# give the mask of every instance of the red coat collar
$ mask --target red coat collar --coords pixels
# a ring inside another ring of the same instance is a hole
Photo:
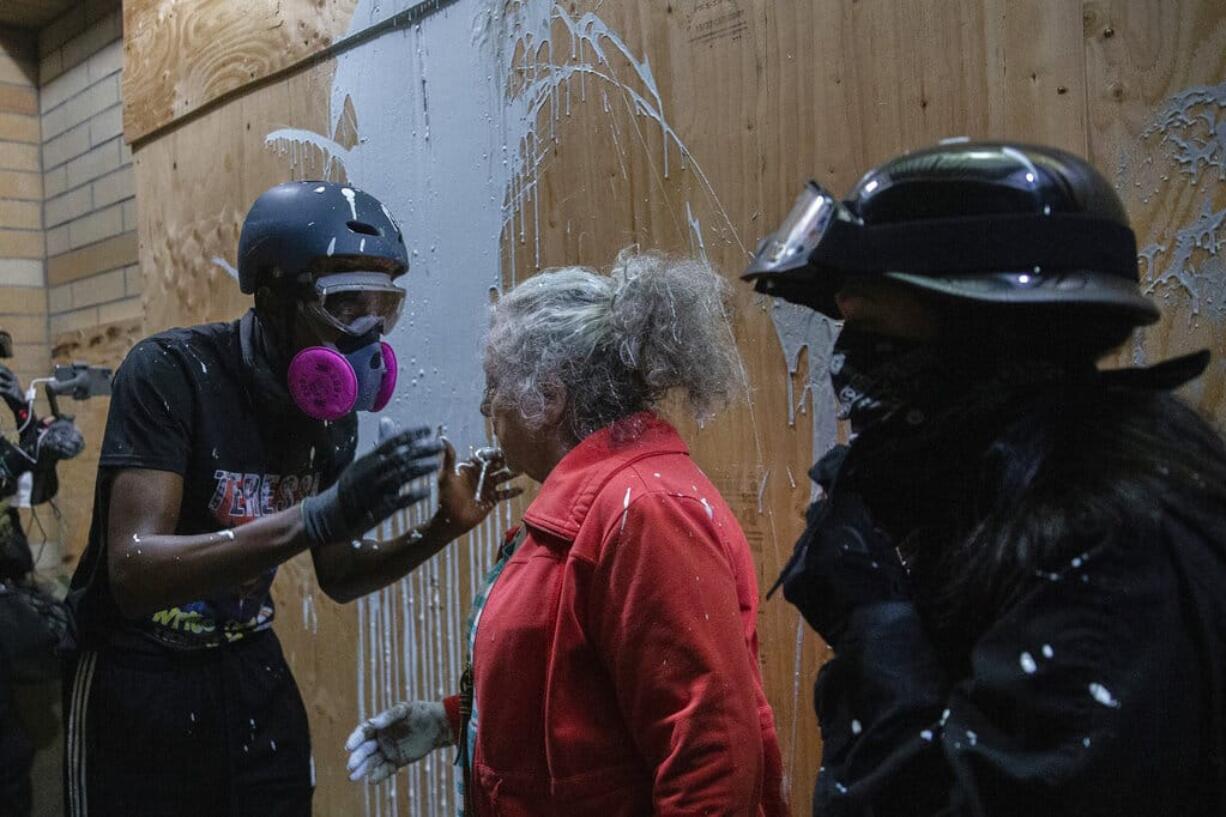
[[[645,457],[661,454],[688,454],[688,448],[677,432],[669,423],[650,412],[641,412],[625,418],[588,436],[566,454],[546,478],[538,495],[522,516],[525,523],[566,539],[573,540],[602,488],[620,471],[632,463]]]

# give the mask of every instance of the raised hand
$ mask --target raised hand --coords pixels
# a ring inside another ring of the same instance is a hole
[[[307,536],[313,545],[324,545],[351,540],[372,528],[396,512],[429,496],[429,489],[407,487],[413,480],[433,473],[439,469],[438,453],[442,450],[441,444],[432,438],[429,428],[421,427],[396,434],[348,466],[335,484],[321,494],[306,499],[302,504],[303,520]]]
[[[521,487],[506,487],[506,483],[518,475],[508,469],[501,451],[491,448],[481,449],[468,459],[458,464],[456,454],[450,442],[444,439],[443,466],[439,476],[439,514],[450,531],[458,536],[477,526],[491,512],[498,502],[513,498],[523,493]]]

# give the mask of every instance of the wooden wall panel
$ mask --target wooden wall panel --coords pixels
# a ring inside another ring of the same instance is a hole
[[[109,397],[95,397],[83,402],[65,397],[59,399],[60,410],[73,416],[87,443],[81,455],[57,466],[60,488],[56,498],[63,558],[70,563],[80,558],[88,543],[100,446],[103,438],[110,401]],[[124,321],[81,330],[66,332],[51,338],[51,356],[54,364],[81,362],[116,369],[129,349],[142,337],[142,321]]]
[[[1221,252],[1226,241],[1226,5],[1210,2],[1182,3],[1098,2],[1085,3],[1087,104],[1091,125],[1091,153],[1098,167],[1112,176],[1129,212],[1143,256],[1142,273],[1152,294],[1163,308],[1163,320],[1137,337],[1139,341],[1122,356],[1123,361],[1153,361],[1207,347],[1216,353],[1209,375],[1186,389],[1186,395],[1223,426],[1226,422],[1226,255]]]
[[[291,3],[278,0],[187,0],[181,3],[164,0],[124,0],[125,59],[122,96],[125,101],[124,126],[126,139],[131,143],[226,94],[300,63],[325,47],[347,29],[357,0],[299,0]]]
[[[544,266],[571,263],[605,264],[627,244],[707,254],[732,282],[737,310],[733,328],[750,380],[748,396],[707,427],[683,426],[697,458],[733,505],[754,549],[763,590],[772,583],[799,530],[809,494],[805,473],[813,458],[812,412],[828,416],[829,406],[804,400],[811,379],[805,352],[790,376],[771,303],[755,297],[736,280],[755,241],[784,215],[801,183],[811,175],[841,194],[871,165],[899,152],[954,135],[1046,142],[1089,155],[1119,182],[1143,244],[1161,244],[1159,279],[1182,237],[1184,279],[1169,277],[1154,290],[1170,312],[1134,354],[1149,357],[1208,344],[1221,350],[1224,273],[1216,249],[1222,223],[1193,234],[1198,218],[1226,209],[1220,167],[1226,163],[1226,142],[1213,154],[1211,140],[1222,138],[1226,91],[1187,106],[1192,117],[1163,116],[1169,101],[1187,88],[1226,81],[1226,9],[1213,0],[1009,3],[1005,0],[940,0],[936,2],[759,0],[587,0],[557,12],[574,20],[590,10],[626,50],[603,38],[604,78],[565,81],[532,130],[545,161],[511,203],[515,217],[502,239],[506,284]],[[228,273],[245,207],[269,183],[338,171],[310,146],[281,156],[264,145],[264,134],[284,126],[311,130],[353,143],[374,111],[358,109],[339,134],[326,116],[334,69],[329,62],[233,97],[179,128],[157,134],[135,152],[147,329],[237,316],[247,304]],[[355,670],[377,644],[359,644],[358,615],[372,607],[338,607],[322,600],[305,559],[289,564],[277,581],[281,635],[311,712],[318,775],[317,814],[358,814],[369,808],[368,791],[344,782],[339,747],[357,717]],[[209,98],[234,92],[245,80],[221,65],[234,43],[270,42],[257,28],[269,8],[260,2],[244,17],[190,18],[168,5],[131,0],[125,6],[129,74],[124,85],[130,137],[138,138]],[[765,602],[760,623],[764,671],[783,743],[796,814],[806,814],[821,749],[810,705],[812,679],[828,652],[781,599]],[[539,72],[596,59],[591,44],[558,23],[548,52],[518,53],[516,65]],[[1222,361],[1192,397],[1221,420],[1225,379]],[[1208,154],[1189,175],[1175,157],[1172,134]],[[281,19],[303,19],[314,6],[304,0],[281,0]],[[458,575],[467,584],[474,551],[471,543],[455,549]],[[434,574],[414,579],[423,594],[440,585]],[[154,27],[158,12],[179,14],[167,27]],[[279,55],[249,63],[273,72]],[[214,3],[178,4],[204,15]],[[216,48],[200,36],[222,27]],[[426,617],[410,625],[421,635],[432,625]],[[646,110],[635,100],[656,100],[661,108]],[[448,13],[472,13],[473,1]]]

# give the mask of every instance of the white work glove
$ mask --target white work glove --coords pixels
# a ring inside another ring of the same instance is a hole
[[[364,778],[371,784],[379,783],[393,775],[398,768],[418,760],[435,749],[453,745],[455,741],[442,703],[418,701],[400,703],[361,723],[350,736],[345,745],[345,750],[350,753],[347,766],[352,782]]]

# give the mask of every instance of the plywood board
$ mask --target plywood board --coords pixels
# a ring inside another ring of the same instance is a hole
[[[124,0],[124,60],[123,87],[125,136],[131,143],[226,94],[296,64],[330,44],[337,34],[347,29],[356,0],[320,0],[316,2],[268,0],[245,0],[239,3],[222,0],[195,0],[183,3],[168,3],[163,0]]]
[[[85,401],[76,401],[66,397],[59,400],[61,411],[72,415],[85,440],[86,447],[78,457],[60,464],[57,469],[60,486],[55,502],[63,555],[66,562],[73,563],[82,555],[88,542],[99,454],[110,402],[109,397],[95,397]],[[51,359],[54,364],[81,362],[116,369],[129,349],[141,338],[142,321],[125,321],[61,334],[52,338]]]
[[[1161,322],[1141,333],[1120,362],[1153,362],[1206,347],[1216,353],[1208,375],[1185,389],[1186,396],[1217,421],[1219,429],[1226,425],[1226,252],[1226,136],[1226,5],[1210,2],[1163,4],[1135,2],[1090,2],[1085,4],[1087,107],[1091,123],[1091,151],[1096,164],[1113,178],[1137,233],[1146,288],[1164,310]]]

